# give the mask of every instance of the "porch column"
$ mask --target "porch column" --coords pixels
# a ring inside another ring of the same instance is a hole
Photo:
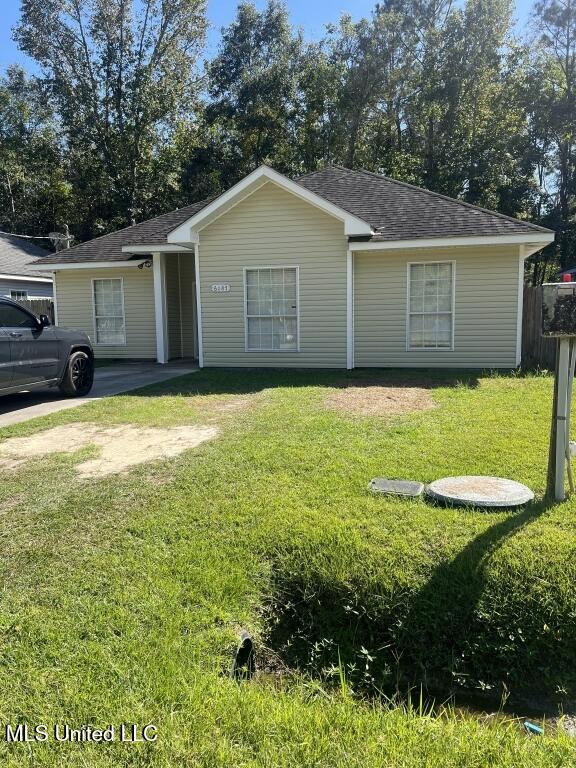
[[[168,346],[167,323],[166,298],[165,261],[165,254],[161,253],[152,253],[153,265],[154,300],[155,314],[156,340],[157,362],[163,364],[168,361]]]
[[[347,352],[346,357],[346,367],[349,370],[354,368],[354,276],[353,272],[354,264],[354,259],[352,251],[348,249],[347,254],[346,287],[346,324],[347,328],[346,337],[346,348]]]

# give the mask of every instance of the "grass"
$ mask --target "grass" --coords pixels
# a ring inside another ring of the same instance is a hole
[[[0,601],[0,756],[3,766],[323,766],[565,766],[576,763],[574,743],[548,728],[545,737],[528,738],[513,719],[473,717],[447,708],[433,713],[419,702],[398,706],[373,693],[424,684],[445,690],[453,685],[492,691],[538,691],[564,699],[574,695],[576,632],[576,501],[549,508],[541,500],[523,511],[488,513],[437,508],[423,502],[377,498],[365,491],[369,478],[382,475],[431,480],[451,473],[506,474],[543,493],[551,390],[549,376],[427,375],[436,409],[391,419],[361,418],[324,408],[326,394],[345,378],[378,379],[379,373],[204,371],[185,378],[4,429],[0,438],[28,435],[58,424],[83,421],[161,426],[220,423],[221,437],[175,459],[139,466],[125,475],[79,482],[73,467],[90,449],[33,461],[3,478],[0,511],[0,562],[3,589]],[[154,722],[159,741],[149,744],[8,744],[1,740],[4,722],[74,726]],[[245,626],[256,636],[260,662],[271,671],[239,686],[227,677],[239,630]],[[410,383],[410,374],[388,373],[386,383]],[[300,672],[278,675],[286,665]]]

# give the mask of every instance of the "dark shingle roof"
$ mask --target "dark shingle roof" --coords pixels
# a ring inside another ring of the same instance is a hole
[[[542,227],[468,204],[412,185],[362,170],[351,170],[331,165],[322,170],[303,176],[296,180],[298,184],[368,223],[374,231],[371,241],[392,241],[421,238],[542,233],[552,231]],[[123,246],[143,244],[165,244],[168,234],[211,202],[213,197],[205,200],[123,229],[94,239],[63,252],[46,257],[46,263],[71,263],[87,261],[124,261],[133,257],[121,251]]]
[[[39,271],[29,265],[36,260],[46,258],[50,255],[50,252],[26,239],[12,235],[0,233],[0,273],[5,274],[39,277]]]
[[[402,182],[362,170],[355,171],[335,166],[303,176],[296,181],[304,187],[370,224],[374,231],[373,241],[389,241],[421,238],[521,234],[532,232],[551,232],[543,227],[509,217]]]
[[[151,244],[166,244],[166,238],[167,234],[191,217],[209,203],[211,199],[207,199],[131,226],[93,239],[65,251],[61,251],[46,258],[46,263],[71,263],[87,261],[124,261],[131,258],[130,254],[122,252],[122,247],[126,245]]]

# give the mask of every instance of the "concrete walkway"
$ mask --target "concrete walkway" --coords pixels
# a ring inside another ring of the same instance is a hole
[[[194,363],[174,362],[163,365],[152,363],[135,363],[117,364],[96,368],[93,388],[88,397],[78,398],[67,398],[62,396],[57,388],[50,388],[0,397],[0,428],[75,407],[145,386],[160,383],[198,370]]]

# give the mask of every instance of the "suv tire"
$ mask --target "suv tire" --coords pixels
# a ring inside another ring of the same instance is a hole
[[[81,351],[77,351],[70,354],[64,374],[59,384],[60,391],[65,395],[71,397],[80,397],[88,394],[92,388],[94,375],[94,363],[92,359],[86,352]]]

